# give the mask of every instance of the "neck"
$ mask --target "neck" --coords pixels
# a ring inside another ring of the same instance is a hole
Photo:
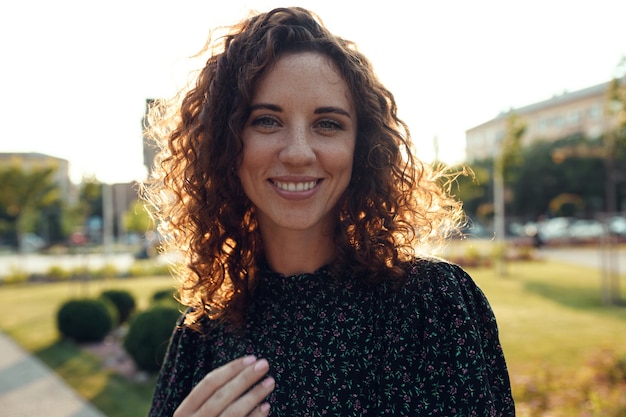
[[[305,273],[313,273],[321,267],[331,262],[335,255],[335,245],[334,240],[331,234],[325,235],[317,232],[313,233],[305,231],[286,231],[277,234],[273,232],[271,236],[263,235],[265,254],[270,267],[274,271],[287,276]]]

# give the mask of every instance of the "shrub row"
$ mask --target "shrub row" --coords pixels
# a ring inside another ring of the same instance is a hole
[[[180,315],[181,305],[175,300],[173,291],[169,289],[155,292],[152,297],[150,306],[146,311],[135,312],[136,303],[131,293],[127,291],[110,289],[105,291],[97,298],[72,299],[64,303],[57,312],[57,327],[62,337],[79,343],[94,342],[99,342],[105,339],[115,327],[128,323],[128,329],[123,344],[126,351],[133,359],[139,369],[152,373],[158,371],[161,365],[171,333]]]
[[[20,268],[15,266],[11,266],[7,274],[0,276],[0,284],[17,284],[29,281],[49,281],[54,282],[88,278],[96,279],[126,277],[155,276],[166,276],[170,274],[168,265],[159,263],[149,260],[138,260],[133,263],[127,271],[120,271],[114,264],[108,264],[96,269],[84,267],[69,268],[65,268],[59,265],[52,265],[43,273],[31,274]]]

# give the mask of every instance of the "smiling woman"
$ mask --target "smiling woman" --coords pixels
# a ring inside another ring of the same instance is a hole
[[[150,416],[251,416],[342,415],[471,415],[510,416],[515,413],[495,318],[485,297],[464,270],[442,260],[416,255],[421,245],[446,238],[461,217],[461,206],[442,187],[442,175],[413,157],[409,132],[397,115],[394,97],[379,81],[371,65],[352,43],[330,33],[313,13],[301,8],[280,8],[245,19],[208,49],[209,57],[195,84],[172,113],[156,107],[152,127],[173,125],[173,129],[154,135],[163,147],[155,177],[146,192],[159,211],[161,230],[170,247],[186,255],[178,271],[180,300],[190,307],[175,328],[154,395]]]
[[[289,53],[278,60],[273,68],[259,83],[252,101],[250,116],[243,131],[243,157],[238,171],[244,192],[254,205],[268,261],[274,270],[287,275],[308,272],[332,261],[336,205],[348,186],[351,176],[357,128],[355,111],[347,85],[331,60],[317,52]],[[320,256],[309,256],[306,261],[297,256],[302,249],[294,246],[290,236],[296,233],[306,235],[307,253]]]

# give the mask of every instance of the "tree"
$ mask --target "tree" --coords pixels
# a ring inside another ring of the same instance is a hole
[[[94,217],[103,217],[103,199],[102,184],[94,177],[83,178],[83,180],[80,187],[79,198],[82,211],[85,218]]]
[[[467,216],[475,220],[484,221],[479,214],[479,208],[486,204],[491,204],[492,200],[491,191],[493,162],[490,158],[485,160],[477,161],[470,166],[471,172],[463,175],[454,175],[455,173],[451,172],[456,179],[451,189],[457,199],[463,202],[463,207]]]
[[[606,176],[603,166],[603,152],[599,141],[590,140],[580,135],[573,135],[554,142],[541,141],[533,143],[521,151],[524,163],[517,168],[517,173],[508,186],[511,191],[511,200],[508,206],[511,213],[516,216],[534,220],[543,215],[557,215],[550,208],[550,201],[559,195],[564,193],[579,196],[582,201],[577,215],[592,215],[600,209],[604,200],[604,191],[597,184],[604,184]]]
[[[501,144],[499,155],[495,158],[494,165],[494,217],[495,239],[501,243],[499,265],[500,263],[500,275],[506,275],[505,262],[505,243],[506,233],[505,210],[505,190],[506,182],[510,182],[513,177],[514,168],[520,166],[522,162],[520,155],[521,145],[521,139],[526,129],[526,124],[517,114],[511,114],[507,120],[505,135]]]
[[[82,224],[86,225],[86,233],[89,240],[96,241],[100,241],[103,237],[103,223],[104,219],[103,196],[103,184],[98,181],[95,177],[84,178],[80,186],[79,197],[79,211]]]
[[[52,177],[54,168],[46,168],[34,169],[28,172],[17,166],[8,166],[0,169],[0,217],[3,230],[17,246],[20,251],[24,249],[24,235],[35,228],[34,223],[38,213],[42,210],[59,204],[60,196],[58,187]]]
[[[124,223],[126,231],[143,234],[154,229],[154,222],[144,202],[140,200],[135,200],[124,214]]]
[[[626,57],[623,57],[616,69],[616,73],[609,86],[607,97],[606,110],[608,116],[614,120],[614,125],[610,131],[605,133],[605,163],[607,179],[606,184],[606,210],[609,215],[613,215],[618,210],[618,202],[617,187],[619,180],[617,159],[624,156],[624,150],[626,146]],[[616,242],[610,237],[605,248],[607,264],[603,267],[602,294],[604,302],[608,304],[621,304],[620,295],[619,275],[613,266],[617,264],[616,259]]]

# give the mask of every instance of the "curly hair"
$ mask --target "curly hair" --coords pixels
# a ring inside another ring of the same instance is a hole
[[[357,116],[357,137],[351,181],[338,203],[335,233],[337,256],[329,267],[331,273],[373,283],[383,280],[400,281],[405,274],[404,263],[416,256],[416,248],[433,241],[446,239],[461,218],[461,205],[450,194],[441,169],[435,169],[414,157],[408,126],[398,118],[394,97],[380,82],[367,58],[360,53],[355,44],[330,33],[316,15],[304,8],[279,8],[255,15],[230,28],[226,35],[208,43],[202,52],[210,54],[194,85],[174,102],[162,101],[151,109],[150,132],[161,147],[152,178],[145,185],[145,195],[155,208],[166,248],[182,251],[184,259],[175,271],[179,284],[180,301],[193,308],[187,323],[192,324],[205,314],[214,319],[241,324],[254,286],[254,278],[263,255],[263,246],[253,205],[244,192],[236,171],[242,159],[242,131],[249,114],[252,97],[259,82],[284,53],[305,51],[320,53],[330,58],[342,75],[351,93]]]

